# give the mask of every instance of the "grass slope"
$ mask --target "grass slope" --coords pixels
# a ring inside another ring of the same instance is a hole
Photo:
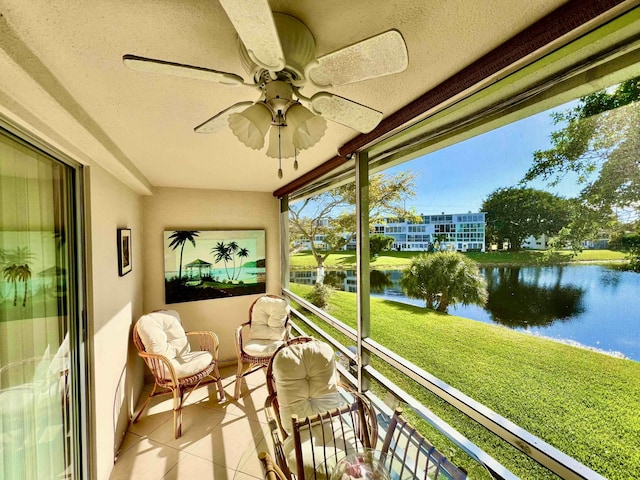
[[[507,329],[398,303],[371,298],[371,337],[415,364],[610,479],[630,479],[640,468],[640,363],[617,358]],[[373,364],[389,377],[520,477],[533,479],[557,478],[433,395],[378,361]],[[331,300],[330,314],[355,328],[356,308],[355,293],[333,292]],[[310,290],[309,286],[291,285],[292,290],[302,296]]]
[[[551,259],[546,258],[544,251],[525,250],[517,252],[469,252],[465,254],[482,265],[536,265],[552,263],[577,262],[612,262],[625,261],[627,257],[624,252],[608,250],[586,250],[578,254],[575,259],[571,259],[570,252],[561,252]],[[422,252],[394,251],[386,251],[370,261],[370,267],[374,269],[401,269],[410,263],[411,258]],[[356,260],[355,251],[342,251],[329,254],[325,262],[325,267],[331,269],[354,269]],[[316,268],[315,260],[310,252],[300,252],[290,256],[290,268],[295,269],[311,269]]]

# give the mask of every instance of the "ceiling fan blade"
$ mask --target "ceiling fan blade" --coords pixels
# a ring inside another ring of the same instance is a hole
[[[328,119],[364,133],[368,133],[376,127],[382,119],[383,113],[347,99],[327,92],[319,92],[310,99],[311,106],[315,112]]]
[[[228,117],[233,113],[238,113],[254,104],[250,101],[237,103],[220,112],[211,118],[194,128],[195,133],[215,133],[228,126]]]
[[[271,10],[267,0],[219,0],[238,34],[252,60],[257,64],[266,69],[275,72],[283,69],[285,65],[284,54]]]
[[[157,60],[128,54],[123,56],[123,61],[126,66],[132,69],[149,73],[156,73],[210,81],[231,85],[244,84],[243,78],[234,74],[193,66],[185,65],[161,60]]]
[[[406,44],[400,32],[396,30],[390,30],[381,34],[369,38],[318,58],[307,66],[305,70],[305,76],[318,86],[322,87],[343,85],[405,71],[408,65],[408,56]]]

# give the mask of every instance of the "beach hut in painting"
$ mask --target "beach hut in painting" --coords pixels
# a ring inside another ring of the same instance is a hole
[[[195,261],[188,263],[185,267],[187,271],[187,275],[189,279],[196,278],[202,280],[204,274],[205,277],[210,277],[211,273],[211,268],[212,264],[200,259],[196,259]]]

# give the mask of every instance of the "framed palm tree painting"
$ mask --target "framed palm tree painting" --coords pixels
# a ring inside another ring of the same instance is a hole
[[[176,303],[262,293],[266,293],[265,242],[265,230],[166,230],[164,234],[165,303]]]

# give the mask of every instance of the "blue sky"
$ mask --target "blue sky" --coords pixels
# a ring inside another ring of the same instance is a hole
[[[560,128],[552,122],[549,110],[419,158],[388,170],[389,174],[408,169],[416,173],[416,197],[406,203],[406,207],[414,206],[418,213],[431,214],[443,212],[448,213],[458,213],[470,211],[479,211],[483,201],[491,192],[501,187],[516,186],[531,165],[534,150],[550,148],[550,133]],[[548,188],[545,182],[540,181],[532,182],[529,186],[554,193],[568,198],[576,196],[580,189],[574,178],[566,178],[557,188]],[[557,110],[564,110],[568,107],[561,107]]]

